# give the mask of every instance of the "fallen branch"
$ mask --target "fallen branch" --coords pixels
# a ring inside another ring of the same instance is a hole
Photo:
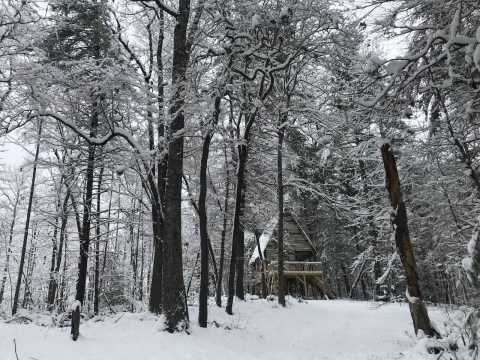
[[[17,360],[19,360],[19,357],[17,351],[16,339],[14,338],[13,337],[14,349],[15,355]]]

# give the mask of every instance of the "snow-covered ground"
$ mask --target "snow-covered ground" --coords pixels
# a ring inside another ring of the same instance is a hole
[[[209,310],[209,327],[203,330],[196,325],[196,308],[192,307],[190,313],[192,324],[191,334],[170,334],[160,331],[162,322],[148,313],[120,313],[97,322],[93,319],[82,324],[80,338],[76,343],[70,339],[69,328],[44,327],[31,324],[25,325],[0,323],[0,360],[16,360],[14,349],[14,338],[16,343],[19,360],[151,360],[168,359],[173,360],[202,359],[215,360],[283,359],[300,360],[359,360],[430,359],[424,348],[415,345],[408,306],[404,304],[379,304],[338,300],[334,301],[310,301],[300,303],[291,298],[286,309],[278,307],[274,301],[252,300],[236,303],[234,316],[229,316],[212,304]],[[430,310],[432,317],[437,319],[441,317],[440,310]]]

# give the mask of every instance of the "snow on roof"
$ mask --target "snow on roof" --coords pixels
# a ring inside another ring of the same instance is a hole
[[[274,216],[267,225],[259,239],[260,248],[263,259],[264,257],[264,252],[267,246],[271,239],[278,222],[278,218]],[[256,245],[255,243],[255,247],[251,257],[249,261],[249,264],[253,264],[259,256],[257,243]]]

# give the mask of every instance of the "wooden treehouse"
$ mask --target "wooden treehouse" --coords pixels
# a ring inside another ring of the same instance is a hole
[[[295,218],[290,212],[285,212],[284,217],[284,274],[286,281],[287,294],[309,298],[335,298],[333,291],[329,288],[321,266],[321,262],[315,261],[317,257],[317,252],[310,239]],[[266,286],[267,294],[278,294],[278,244],[277,239],[278,219],[274,218],[261,233],[256,234],[256,240],[255,247],[249,262],[252,272],[253,291],[258,294],[262,294],[262,287]]]

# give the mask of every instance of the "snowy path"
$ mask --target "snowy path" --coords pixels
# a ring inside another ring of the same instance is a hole
[[[20,360],[158,360],[164,359],[177,360],[193,359],[198,360],[248,360],[252,359],[271,360],[289,359],[296,360],[384,360],[404,359],[401,353],[414,345],[408,307],[403,304],[391,304],[379,306],[371,303],[343,301],[310,301],[306,303],[291,303],[287,309],[282,309],[272,303],[256,300],[237,305],[235,315],[230,317],[212,305],[210,309],[209,320],[219,323],[219,328],[212,326],[205,330],[193,325],[192,335],[171,335],[159,331],[161,323],[149,314],[125,314],[118,320],[119,314],[102,322],[90,321],[82,325],[80,339],[75,343],[70,340],[68,328],[50,328],[33,325],[12,325],[0,323],[0,360],[16,360],[12,341],[15,337]],[[196,310],[191,309],[191,318],[196,319]],[[434,312],[434,317],[439,317],[438,313]]]

